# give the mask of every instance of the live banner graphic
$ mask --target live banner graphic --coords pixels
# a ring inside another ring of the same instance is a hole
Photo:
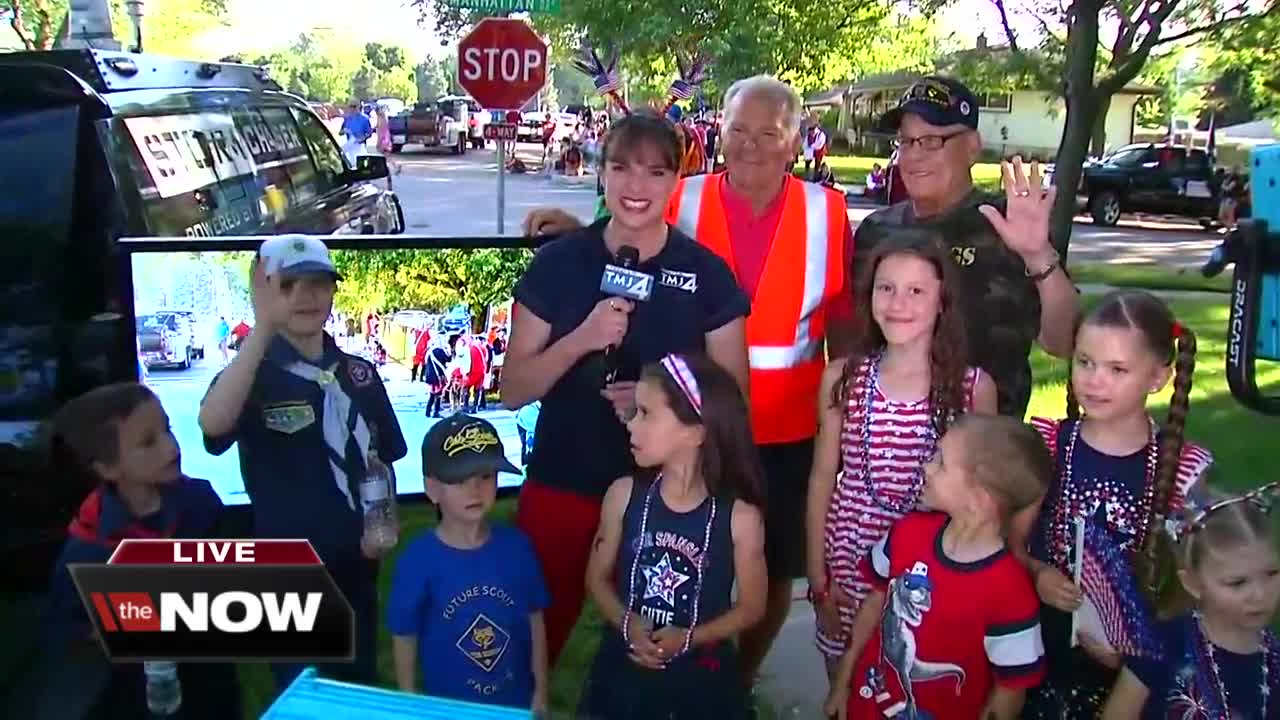
[[[354,613],[308,541],[302,540],[124,540],[106,564],[73,564],[68,567],[109,658],[114,661],[142,660],[319,662],[350,661],[354,653]]]

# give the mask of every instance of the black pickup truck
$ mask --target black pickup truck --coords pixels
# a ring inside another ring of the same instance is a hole
[[[1218,205],[1218,189],[1209,155],[1203,149],[1147,143],[1124,146],[1100,160],[1087,163],[1083,169],[1080,194],[1087,198],[1087,208],[1095,223],[1105,226],[1115,226],[1123,213],[1136,212],[1185,216],[1195,219],[1216,218]]]

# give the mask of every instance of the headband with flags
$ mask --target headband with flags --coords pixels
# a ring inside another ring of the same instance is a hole
[[[692,372],[683,357],[673,354],[668,354],[661,361],[662,366],[674,380],[691,406],[698,415],[702,416],[702,399],[699,386]]]
[[[664,115],[678,101],[687,100],[694,97],[702,83],[706,80],[709,61],[702,53],[696,51],[686,64],[677,56],[678,78],[671,83],[669,90],[669,97],[664,110]]]
[[[618,93],[620,86],[619,74],[617,69],[618,55],[617,51],[610,51],[607,62],[602,60],[598,53],[588,45],[584,45],[578,58],[573,59],[573,63],[576,69],[590,77],[598,93],[609,98],[625,113],[630,113],[626,103]]]

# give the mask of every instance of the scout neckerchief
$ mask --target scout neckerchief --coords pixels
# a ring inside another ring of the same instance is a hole
[[[299,359],[284,366],[286,371],[304,380],[316,383],[323,392],[322,430],[328,452],[328,459],[337,487],[353,511],[356,507],[350,484],[350,477],[362,478],[366,469],[366,460],[371,444],[371,430],[336,373],[347,371],[347,363],[340,359],[322,367]]]

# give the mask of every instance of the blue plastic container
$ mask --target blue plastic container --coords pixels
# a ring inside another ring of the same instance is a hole
[[[533,716],[531,711],[483,705],[390,691],[324,679],[317,676],[314,668],[307,668],[262,716],[262,720],[404,720],[412,718],[418,720],[530,720]]]

